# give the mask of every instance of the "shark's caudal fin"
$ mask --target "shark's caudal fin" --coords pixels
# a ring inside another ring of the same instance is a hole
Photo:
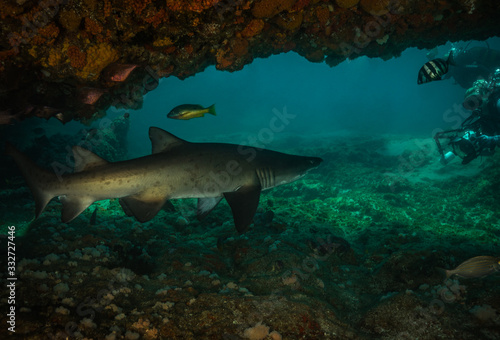
[[[50,192],[51,183],[54,183],[57,179],[56,175],[40,167],[17,149],[9,143],[6,143],[5,149],[5,153],[14,159],[26,181],[35,199],[35,209],[36,207],[35,217],[38,218],[45,208],[48,203],[55,195]]]

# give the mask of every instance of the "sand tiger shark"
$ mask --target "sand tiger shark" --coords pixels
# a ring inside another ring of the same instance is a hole
[[[169,199],[198,198],[197,214],[200,219],[205,216],[225,197],[232,211],[237,232],[244,233],[251,223],[258,206],[261,191],[294,181],[320,165],[322,158],[299,156],[241,145],[218,143],[196,143],[185,141],[157,127],[150,127],[149,136],[152,143],[152,155],[119,162],[108,162],[94,153],[79,146],[74,146],[72,150],[75,160],[74,172],[58,176],[53,172],[43,169],[10,144],[6,144],[6,153],[12,156],[20,169],[35,199],[36,218],[39,217],[51,199],[58,196],[62,204],[62,222],[68,223],[78,216],[93,202],[105,199],[118,198],[121,205],[127,215],[134,216],[139,222],[146,222],[153,218]]]

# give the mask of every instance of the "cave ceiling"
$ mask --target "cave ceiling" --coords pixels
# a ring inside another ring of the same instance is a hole
[[[480,40],[499,35],[500,7],[497,0],[329,0],[164,0],[160,1],[72,0],[12,1],[0,0],[1,15],[0,66],[0,124],[8,124],[33,116],[48,118],[54,117],[63,122],[74,120],[88,122],[103,116],[109,107],[136,109],[141,107],[144,94],[157,88],[159,79],[172,76],[184,79],[204,70],[207,66],[214,65],[218,70],[234,72],[241,69],[255,59],[292,51],[301,55],[311,62],[324,62],[333,67],[344,60],[365,56],[386,59],[396,56],[409,47],[432,48],[450,41],[467,40]]]

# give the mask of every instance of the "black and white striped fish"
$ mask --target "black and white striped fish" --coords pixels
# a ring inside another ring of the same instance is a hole
[[[449,59],[445,60],[441,58],[437,58],[429,61],[422,66],[418,73],[417,84],[421,84],[426,83],[437,80],[441,80],[444,75],[448,72],[449,64]]]

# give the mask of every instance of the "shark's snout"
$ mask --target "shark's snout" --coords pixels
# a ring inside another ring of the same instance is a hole
[[[318,157],[312,157],[308,159],[308,162],[310,166],[310,170],[311,169],[318,167],[323,161],[323,159]]]

